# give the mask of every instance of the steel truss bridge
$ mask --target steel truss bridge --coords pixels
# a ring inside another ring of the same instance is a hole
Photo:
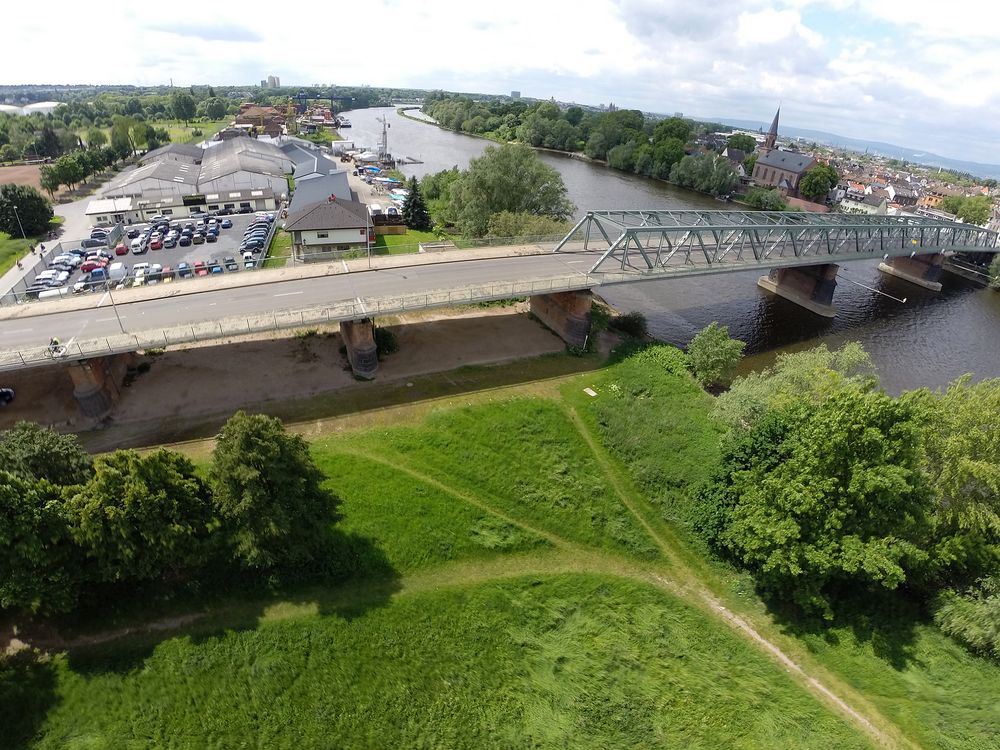
[[[619,210],[589,212],[556,247],[555,252],[568,251],[571,244],[577,253],[582,238],[584,251],[602,252],[588,273],[608,276],[606,283],[658,277],[679,272],[697,274],[764,268],[826,264],[860,259],[972,252],[998,252],[997,233],[977,226],[922,217],[873,216],[832,213],[774,212],[735,210]]]

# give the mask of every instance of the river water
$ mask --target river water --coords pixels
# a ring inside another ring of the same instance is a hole
[[[747,342],[746,368],[764,367],[780,352],[802,349],[825,343],[833,347],[850,340],[859,341],[872,356],[884,387],[892,393],[923,386],[940,387],[968,371],[978,379],[1000,376],[1000,293],[974,287],[964,280],[945,274],[943,291],[933,293],[879,273],[875,260],[843,264],[835,296],[838,316],[831,320],[820,318],[785,300],[767,294],[756,286],[757,271],[619,285],[598,289],[601,296],[621,311],[640,311],[647,317],[651,334],[662,341],[684,346],[696,332],[713,321],[729,326],[731,335]],[[719,202],[655,181],[552,153],[540,153],[541,158],[560,172],[579,216],[588,210],[625,208],[642,209],[720,208]],[[423,163],[400,167],[405,174],[421,176],[457,165],[462,169],[491,143],[400,117],[392,108],[349,111],[353,129],[342,134],[360,146],[375,147],[382,132],[377,117],[387,117],[389,150],[395,155],[420,159]],[[907,302],[902,304],[859,285],[869,286]]]

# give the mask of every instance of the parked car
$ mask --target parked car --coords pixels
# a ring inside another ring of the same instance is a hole
[[[239,265],[234,257],[226,257],[223,262],[225,267],[227,271],[235,271],[239,270]]]
[[[15,397],[15,392],[13,388],[7,387],[0,387],[0,404],[5,406],[11,403]]]
[[[200,234],[195,233],[191,238],[192,243],[196,245],[199,244],[203,244],[205,241],[205,236]]]
[[[178,239],[169,235],[162,241],[163,248],[173,248],[177,245]]]
[[[120,242],[115,246],[114,251],[116,255],[126,255],[129,251],[129,246],[122,242]]]
[[[204,261],[196,261],[194,265],[194,271],[197,276],[207,276],[209,273]]]
[[[223,273],[223,269],[221,265],[218,260],[211,260],[208,265],[208,269],[211,274],[219,274]]]
[[[220,226],[224,229],[232,228],[233,225],[231,220],[225,217],[221,222]]]
[[[212,243],[217,242],[218,238],[217,234],[213,232],[208,232],[204,238],[205,242]]]
[[[164,283],[169,283],[173,281],[175,277],[175,272],[172,268],[168,266],[164,266],[160,274],[161,281]]]
[[[149,245],[149,250],[158,250],[163,248],[163,243],[162,239],[155,235],[151,239]]]
[[[137,227],[130,227],[126,232],[126,237],[131,240],[137,238],[140,234],[140,229]]]
[[[183,278],[189,277],[193,275],[193,271],[189,263],[185,262],[178,263],[177,272],[178,277]]]
[[[86,249],[102,247],[107,247],[108,243],[106,237],[102,239],[94,239],[96,238],[86,239],[81,241],[81,247]]]
[[[88,272],[98,268],[103,268],[108,262],[102,258],[91,258],[80,265],[80,270],[84,272]]]
[[[192,237],[186,234],[182,234],[178,240],[178,245],[182,247],[186,247],[192,244]]]
[[[237,210],[237,214],[248,214],[253,213],[253,208],[249,206],[241,207]]]

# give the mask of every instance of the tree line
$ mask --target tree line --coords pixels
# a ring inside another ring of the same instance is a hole
[[[777,601],[792,602],[805,612],[832,618],[846,601],[857,602],[859,593],[902,592],[925,603],[943,630],[976,649],[1000,657],[1000,445],[996,421],[1000,408],[1000,378],[974,383],[966,375],[941,392],[919,389],[894,398],[881,390],[869,355],[856,343],[831,351],[824,346],[802,353],[781,355],[771,368],[739,378],[716,400],[715,413],[726,427],[720,466],[697,494],[692,526],[717,554],[752,573],[763,593]],[[714,367],[709,380],[724,380],[740,354],[723,329],[696,355]]]
[[[83,451],[77,439],[23,421],[0,436],[0,603],[0,607],[17,613],[51,615],[68,612],[96,600],[128,596],[137,585],[194,586],[208,579],[243,572],[258,577],[305,576],[329,570],[331,534],[338,517],[339,499],[323,487],[323,477],[302,437],[288,433],[278,419],[238,412],[221,428],[208,470],[201,473],[185,455],[163,449],[145,453],[122,449],[93,459]]]

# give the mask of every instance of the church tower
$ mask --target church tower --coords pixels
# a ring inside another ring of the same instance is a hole
[[[761,153],[765,154],[775,149],[778,132],[778,126],[780,111],[780,105],[779,105],[765,140],[764,145],[761,149]]]

